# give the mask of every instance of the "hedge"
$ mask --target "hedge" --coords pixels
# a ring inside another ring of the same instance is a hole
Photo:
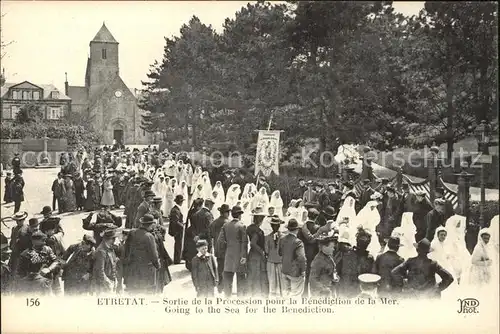
[[[69,147],[72,149],[80,148],[78,147],[90,148],[97,144],[101,143],[101,139],[99,135],[93,131],[79,125],[55,124],[37,123],[19,124],[2,122],[0,133],[1,139],[18,139],[31,138],[40,139],[46,137],[54,139],[67,139]]]

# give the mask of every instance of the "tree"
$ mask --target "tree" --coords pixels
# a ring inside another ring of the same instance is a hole
[[[44,119],[44,115],[42,110],[40,109],[40,105],[32,103],[28,103],[30,104],[24,104],[20,109],[17,115],[16,114],[15,122],[18,124],[36,123],[40,123]]]

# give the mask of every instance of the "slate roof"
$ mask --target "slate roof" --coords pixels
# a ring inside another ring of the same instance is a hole
[[[104,23],[100,29],[91,42],[96,42],[115,43],[119,44],[118,43],[107,28]]]
[[[68,94],[72,100],[72,103],[75,104],[82,105],[87,104],[88,100],[88,92],[86,87],[80,86],[69,86],[68,89]]]
[[[55,91],[59,92],[59,98],[56,100],[71,100],[71,98],[67,96],[53,85],[51,84],[34,84],[27,81],[24,81],[26,82],[39,87],[43,89],[43,100],[53,100],[50,96],[51,92]],[[19,82],[21,83],[6,83],[1,87],[1,91],[0,93],[2,98],[8,98],[4,95],[6,95],[11,87],[16,86],[23,82]]]

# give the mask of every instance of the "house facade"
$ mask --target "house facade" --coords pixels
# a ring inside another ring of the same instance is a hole
[[[66,115],[71,112],[71,99],[66,95],[58,90],[54,85],[48,84],[37,84],[26,81],[18,83],[5,83],[1,88],[1,118],[2,122],[9,122],[15,120],[16,116],[19,112],[23,105],[30,103],[39,105],[45,119],[51,121],[56,121],[61,119]]]

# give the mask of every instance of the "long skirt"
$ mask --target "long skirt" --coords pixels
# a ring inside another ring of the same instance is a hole
[[[264,258],[257,252],[251,249],[248,255],[248,274],[247,278],[248,290],[249,295],[253,297],[267,297],[269,292],[269,288],[268,279],[266,271],[266,262]]]
[[[106,189],[105,191],[104,189],[103,195],[101,199],[101,205],[110,206],[114,206],[115,204],[114,196],[112,190],[108,189]]]
[[[272,297],[281,297],[282,295],[282,274],[281,276],[282,268],[282,264],[280,263],[275,263],[267,262],[267,274],[269,285],[269,296]]]

